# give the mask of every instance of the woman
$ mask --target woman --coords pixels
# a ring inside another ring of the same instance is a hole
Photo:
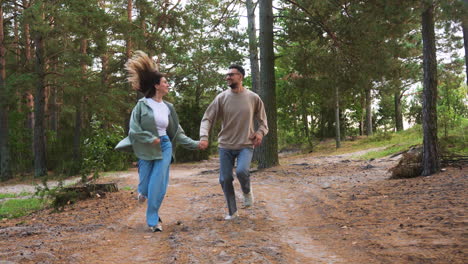
[[[143,93],[145,97],[138,101],[131,114],[129,135],[117,145],[115,149],[124,150],[131,146],[138,159],[139,184],[138,189],[138,200],[141,204],[147,199],[146,221],[152,232],[162,231],[161,219],[159,215],[159,210],[166,193],[169,180],[169,166],[174,157],[175,143],[179,143],[185,148],[193,150],[199,148],[199,142],[191,139],[185,135],[183,129],[179,124],[178,117],[172,104],[162,99],[169,91],[169,85],[164,75],[157,71],[153,60],[148,55],[141,51],[136,51],[133,57],[125,65],[128,72],[128,79],[134,89]]]

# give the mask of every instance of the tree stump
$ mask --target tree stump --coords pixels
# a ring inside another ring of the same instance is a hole
[[[83,186],[66,187],[62,189],[55,195],[55,199],[52,203],[53,207],[57,210],[62,211],[66,205],[72,204],[76,202],[76,201],[88,199],[92,197],[103,198],[106,192],[117,192],[118,188],[116,183],[107,183],[103,184],[87,184]]]

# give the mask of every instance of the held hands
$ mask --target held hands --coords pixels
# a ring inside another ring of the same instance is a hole
[[[262,143],[263,135],[260,133],[254,133],[253,135],[248,138],[251,140],[252,140],[254,147],[258,147]]]
[[[204,140],[200,140],[199,142],[199,146],[198,146],[200,150],[205,150],[208,146],[208,141]]]
[[[160,144],[160,140],[161,139],[157,138],[151,143],[154,145],[156,145]]]

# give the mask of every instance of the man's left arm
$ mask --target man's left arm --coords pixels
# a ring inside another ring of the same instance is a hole
[[[254,147],[258,147],[262,142],[263,138],[268,132],[268,127],[266,114],[262,100],[258,97],[255,103],[254,110],[255,108],[254,114],[258,124],[258,128],[257,131],[249,138],[252,140]]]
[[[261,134],[262,137],[266,135],[267,134],[269,130],[268,127],[267,118],[263,102],[258,96],[258,100],[256,100],[255,111],[255,117],[258,123],[258,128],[256,132],[257,133]]]

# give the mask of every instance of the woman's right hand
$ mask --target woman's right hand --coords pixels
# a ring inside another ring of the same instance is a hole
[[[160,140],[161,139],[157,138],[151,143],[154,145],[156,145],[160,144]]]

